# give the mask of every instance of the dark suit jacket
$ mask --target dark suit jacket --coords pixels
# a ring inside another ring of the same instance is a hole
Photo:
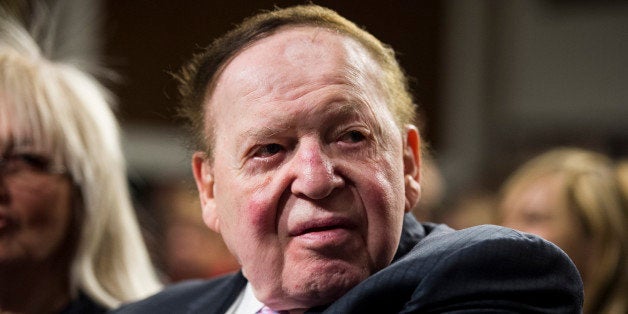
[[[371,276],[330,305],[311,309],[310,313],[460,313],[580,313],[583,301],[582,282],[576,268],[564,253],[554,245],[537,237],[501,227],[486,225],[455,231],[443,225],[420,224],[410,215],[406,215],[400,244],[392,264]],[[145,300],[122,307],[115,313],[224,313],[231,305],[247,283],[241,272],[216,279],[205,281],[189,281],[169,287],[160,293]]]

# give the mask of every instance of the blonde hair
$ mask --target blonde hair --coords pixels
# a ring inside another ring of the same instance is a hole
[[[506,198],[510,195],[546,176],[562,176],[562,190],[569,209],[578,219],[584,228],[586,235],[597,247],[595,265],[586,270],[588,275],[584,283],[585,291],[584,313],[628,313],[628,302],[626,298],[628,291],[628,215],[613,162],[602,154],[576,148],[558,148],[540,155],[526,163],[511,176],[502,189],[502,198]]]
[[[112,98],[96,79],[80,69],[70,60],[52,60],[46,57],[30,33],[12,18],[0,11],[0,86],[0,127],[8,127],[15,146],[26,139],[30,140],[35,147],[51,153],[52,158],[64,165],[80,193],[75,193],[79,207],[80,236],[71,267],[71,283],[74,293],[80,290],[104,306],[112,308],[124,302],[144,297],[157,291],[161,286],[157,279],[143,240],[131,203],[126,176],[126,167],[121,148],[118,125],[110,106]]]

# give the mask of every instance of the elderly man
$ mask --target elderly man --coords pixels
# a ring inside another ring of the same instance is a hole
[[[242,267],[241,272],[214,280],[178,284],[149,299],[121,308],[126,313],[264,313],[269,310],[286,312],[372,313],[472,311],[523,312],[579,312],[582,304],[581,280],[574,266],[561,250],[538,238],[491,225],[456,231],[442,225],[420,224],[409,213],[420,197],[420,135],[412,123],[414,111],[404,76],[391,50],[371,35],[329,10],[311,4],[256,15],[218,40],[191,62],[181,75],[184,111],[198,134],[198,151],[193,155],[192,166],[200,196],[204,223],[221,234]]]

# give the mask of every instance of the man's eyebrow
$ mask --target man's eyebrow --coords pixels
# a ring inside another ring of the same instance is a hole
[[[327,123],[339,123],[342,121],[351,118],[360,117],[364,114],[360,112],[359,107],[361,106],[358,102],[345,98],[341,98],[336,100],[331,101],[327,107],[315,110],[309,114],[323,115],[328,117]],[[259,139],[270,138],[295,128],[294,122],[289,121],[289,119],[284,120],[280,118],[273,118],[273,127],[264,126],[260,127],[253,127],[246,130],[239,136],[239,140],[242,141],[247,138],[252,138]]]
[[[331,122],[338,122],[342,120],[351,118],[362,117],[363,115],[359,109],[360,105],[358,102],[350,100],[344,99],[336,103],[340,103],[336,106],[332,106],[324,113],[328,115]]]
[[[244,131],[240,137],[241,139],[253,137],[252,138],[262,139],[265,138],[269,138],[281,133],[289,130],[293,128],[288,122],[279,122],[273,127],[264,126],[259,128],[251,128]]]
[[[358,113],[358,109],[359,105],[354,101],[346,99],[341,100],[343,101],[339,101],[340,105],[331,109],[337,114],[354,114]]]

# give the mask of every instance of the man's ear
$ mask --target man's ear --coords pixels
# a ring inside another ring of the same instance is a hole
[[[405,212],[410,212],[418,202],[421,195],[420,177],[421,169],[421,141],[418,129],[413,125],[407,125],[405,128],[405,139],[403,151],[404,170],[405,192]]]
[[[216,232],[220,233],[220,221],[216,209],[216,205],[214,191],[214,178],[212,165],[206,154],[202,152],[194,152],[192,159],[192,169],[199,195],[202,211],[202,216],[205,223],[209,228]]]

